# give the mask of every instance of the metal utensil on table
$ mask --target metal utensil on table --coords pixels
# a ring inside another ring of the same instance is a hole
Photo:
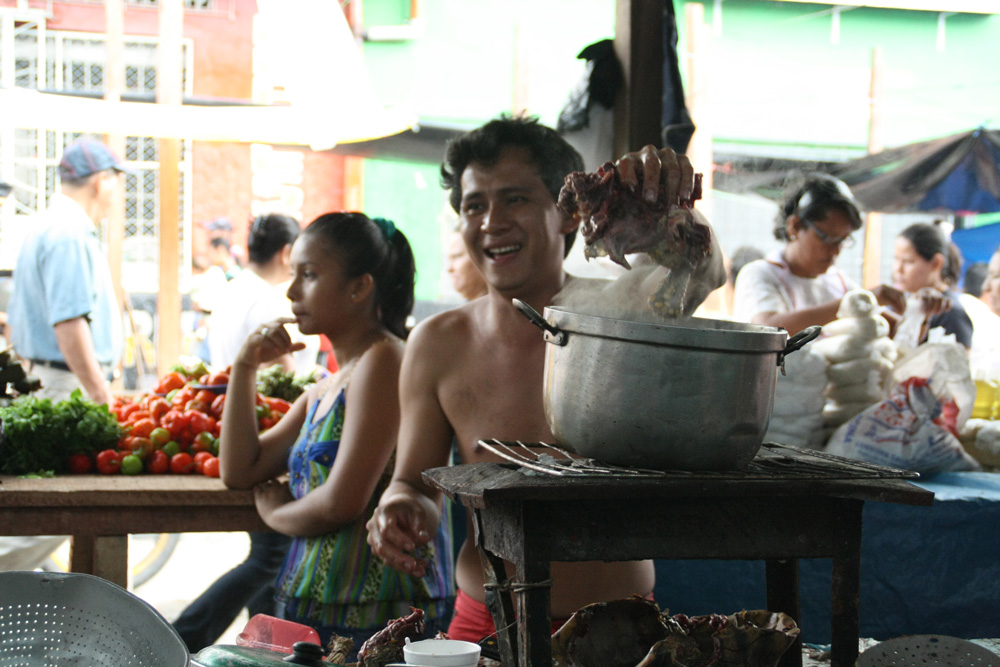
[[[936,665],[951,667],[989,667],[1000,664],[1000,655],[968,640],[944,635],[910,635],[883,641],[870,648],[860,655],[856,663],[857,667],[928,667]]]
[[[784,329],[695,317],[656,325],[582,314],[557,307],[545,308],[543,317],[528,304],[515,299],[514,306],[545,333],[546,346],[543,393],[545,417],[558,445],[576,453],[611,464],[665,470],[731,470],[746,467],[760,448],[771,414],[778,367],[783,367],[784,358],[820,334],[820,327],[811,327],[789,339]]]
[[[13,665],[24,667],[59,665],[131,665],[135,667],[188,667],[189,653],[186,646],[171,625],[154,609],[141,599],[109,581],[87,574],[10,571],[0,573],[0,636],[4,637],[0,657],[0,666]]]

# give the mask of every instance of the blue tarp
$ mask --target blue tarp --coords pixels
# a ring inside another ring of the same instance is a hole
[[[995,223],[972,228],[955,230],[952,234],[952,239],[961,251],[963,259],[963,267],[976,262],[983,262],[988,263],[992,255],[1000,245],[1000,223]]]
[[[985,473],[944,473],[921,480],[919,485],[936,493],[932,508],[883,503],[864,504],[861,574],[860,636],[882,640],[906,634],[942,634],[965,638],[1000,637],[1000,475]],[[697,614],[716,613],[730,614],[741,609],[766,608],[764,563],[747,561],[663,561],[657,561],[656,602],[673,613]],[[831,564],[830,559],[804,559],[800,561],[800,588],[803,640],[808,643],[826,644],[830,642]]]

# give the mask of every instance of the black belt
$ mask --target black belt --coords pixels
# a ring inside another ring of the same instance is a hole
[[[72,372],[69,366],[64,362],[51,360],[29,359],[33,366],[41,366],[68,372]],[[107,380],[111,381],[115,379],[114,371],[109,364],[99,364]]]
[[[33,366],[41,366],[66,371],[71,371],[70,367],[65,362],[48,360],[33,359],[29,359]]]

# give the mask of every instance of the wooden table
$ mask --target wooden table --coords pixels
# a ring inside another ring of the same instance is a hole
[[[128,569],[128,534],[269,530],[258,516],[251,491],[228,490],[219,479],[195,475],[73,475],[46,479],[24,479],[0,475],[0,535],[71,535],[70,571],[98,575],[123,587],[127,587]]]
[[[934,494],[905,481],[905,475],[883,476],[877,470],[890,470],[830,457],[778,445],[765,445],[749,470],[726,473],[673,473],[663,476],[567,478],[529,472],[515,463],[481,463],[425,470],[424,480],[473,511],[476,542],[482,556],[487,583],[487,602],[495,621],[503,664],[508,667],[545,667],[551,665],[549,577],[551,561],[663,559],[730,559],[766,561],[767,610],[786,612],[799,623],[798,558],[833,558],[832,667],[853,667],[858,654],[858,612],[862,507],[866,500],[931,506]],[[802,665],[798,641],[783,657],[781,665]],[[515,566],[515,579],[507,580],[504,559]],[[818,459],[819,463],[805,471],[797,464]]]

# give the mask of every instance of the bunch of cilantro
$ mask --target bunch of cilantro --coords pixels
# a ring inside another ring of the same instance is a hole
[[[0,473],[18,475],[50,470],[59,473],[67,473],[69,456],[76,453],[93,454],[104,449],[115,448],[123,432],[116,418],[105,405],[99,405],[83,398],[81,390],[76,389],[67,400],[54,402],[50,399],[27,395],[16,398],[9,406],[0,407]]]
[[[257,373],[257,386],[259,393],[264,396],[280,398],[289,402],[294,402],[309,386],[317,381],[315,373],[310,373],[304,376],[298,376],[293,373],[285,371],[279,363]]]

